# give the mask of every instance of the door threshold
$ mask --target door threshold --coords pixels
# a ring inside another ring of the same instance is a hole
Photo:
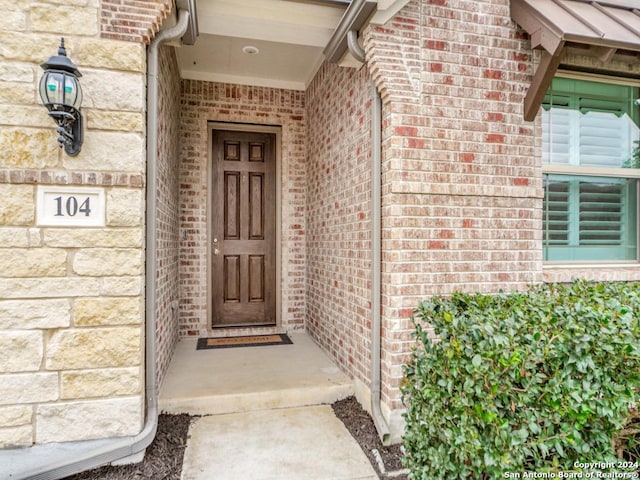
[[[207,336],[213,338],[254,335],[270,335],[274,334],[287,333],[280,325],[267,324],[266,325],[238,326],[233,326],[229,325],[212,327],[205,334],[200,336]]]
[[[218,325],[212,325],[211,329],[214,330],[237,329],[243,329],[266,328],[276,328],[276,325],[271,323],[267,323],[263,324],[240,324]]]

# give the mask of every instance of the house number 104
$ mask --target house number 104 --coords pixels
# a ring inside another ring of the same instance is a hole
[[[36,208],[37,216],[36,220],[38,226],[83,227],[105,227],[106,215],[105,189],[98,187],[68,186],[40,185],[37,189],[37,204]]]
[[[81,204],[77,197],[72,195],[72,196],[67,197],[66,202],[63,201],[63,197],[59,196],[53,199],[56,203],[56,212],[55,216],[65,216],[65,214],[72,217],[77,215],[79,213],[83,213],[86,217],[90,216],[91,211],[90,204],[90,197],[85,197]],[[63,203],[64,203],[64,210],[63,207]]]

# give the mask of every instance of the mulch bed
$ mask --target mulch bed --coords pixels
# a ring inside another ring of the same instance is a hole
[[[147,450],[143,462],[137,464],[121,466],[107,466],[65,478],[65,480],[180,480],[184,453],[187,441],[189,427],[194,417],[185,414],[179,415],[160,414],[158,421],[158,430],[154,440]],[[402,455],[400,444],[384,448],[379,438],[373,422],[354,397],[349,398],[333,403],[332,407],[336,415],[345,425],[348,430],[361,447],[382,480],[392,479],[405,480],[407,476],[398,472],[403,468],[401,463]],[[379,459],[377,459],[374,450],[378,452]]]
[[[180,480],[184,454],[190,425],[193,417],[186,414],[174,415],[160,414],[158,421],[158,429],[155,439],[147,449],[146,455],[141,463],[121,466],[107,466],[65,478],[65,480],[141,480],[145,479],[162,480]]]
[[[393,479],[404,480],[408,478],[407,474],[403,473],[401,445],[383,446],[371,417],[361,406],[355,397],[349,397],[331,405],[336,416],[345,424],[347,429],[359,444],[381,479]],[[375,451],[379,452],[377,457]]]

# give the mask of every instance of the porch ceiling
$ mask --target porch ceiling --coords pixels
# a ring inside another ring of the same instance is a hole
[[[350,2],[346,0],[198,0],[198,22],[200,34],[194,46],[183,46],[177,49],[178,62],[182,78],[304,90],[323,59],[323,51]],[[257,53],[243,53],[244,47],[256,47]]]

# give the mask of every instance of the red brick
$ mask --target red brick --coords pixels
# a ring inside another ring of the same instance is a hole
[[[447,50],[449,46],[450,45],[446,42],[437,40],[427,40],[426,45],[427,49],[440,50]]]
[[[483,77],[487,79],[502,79],[504,74],[503,71],[499,70],[485,70],[483,73]]]
[[[418,131],[416,127],[403,126],[399,126],[395,128],[394,132],[396,135],[405,136],[414,136],[414,137],[418,135]]]
[[[505,143],[505,135],[499,134],[487,134],[485,137],[485,141],[488,143]]]

